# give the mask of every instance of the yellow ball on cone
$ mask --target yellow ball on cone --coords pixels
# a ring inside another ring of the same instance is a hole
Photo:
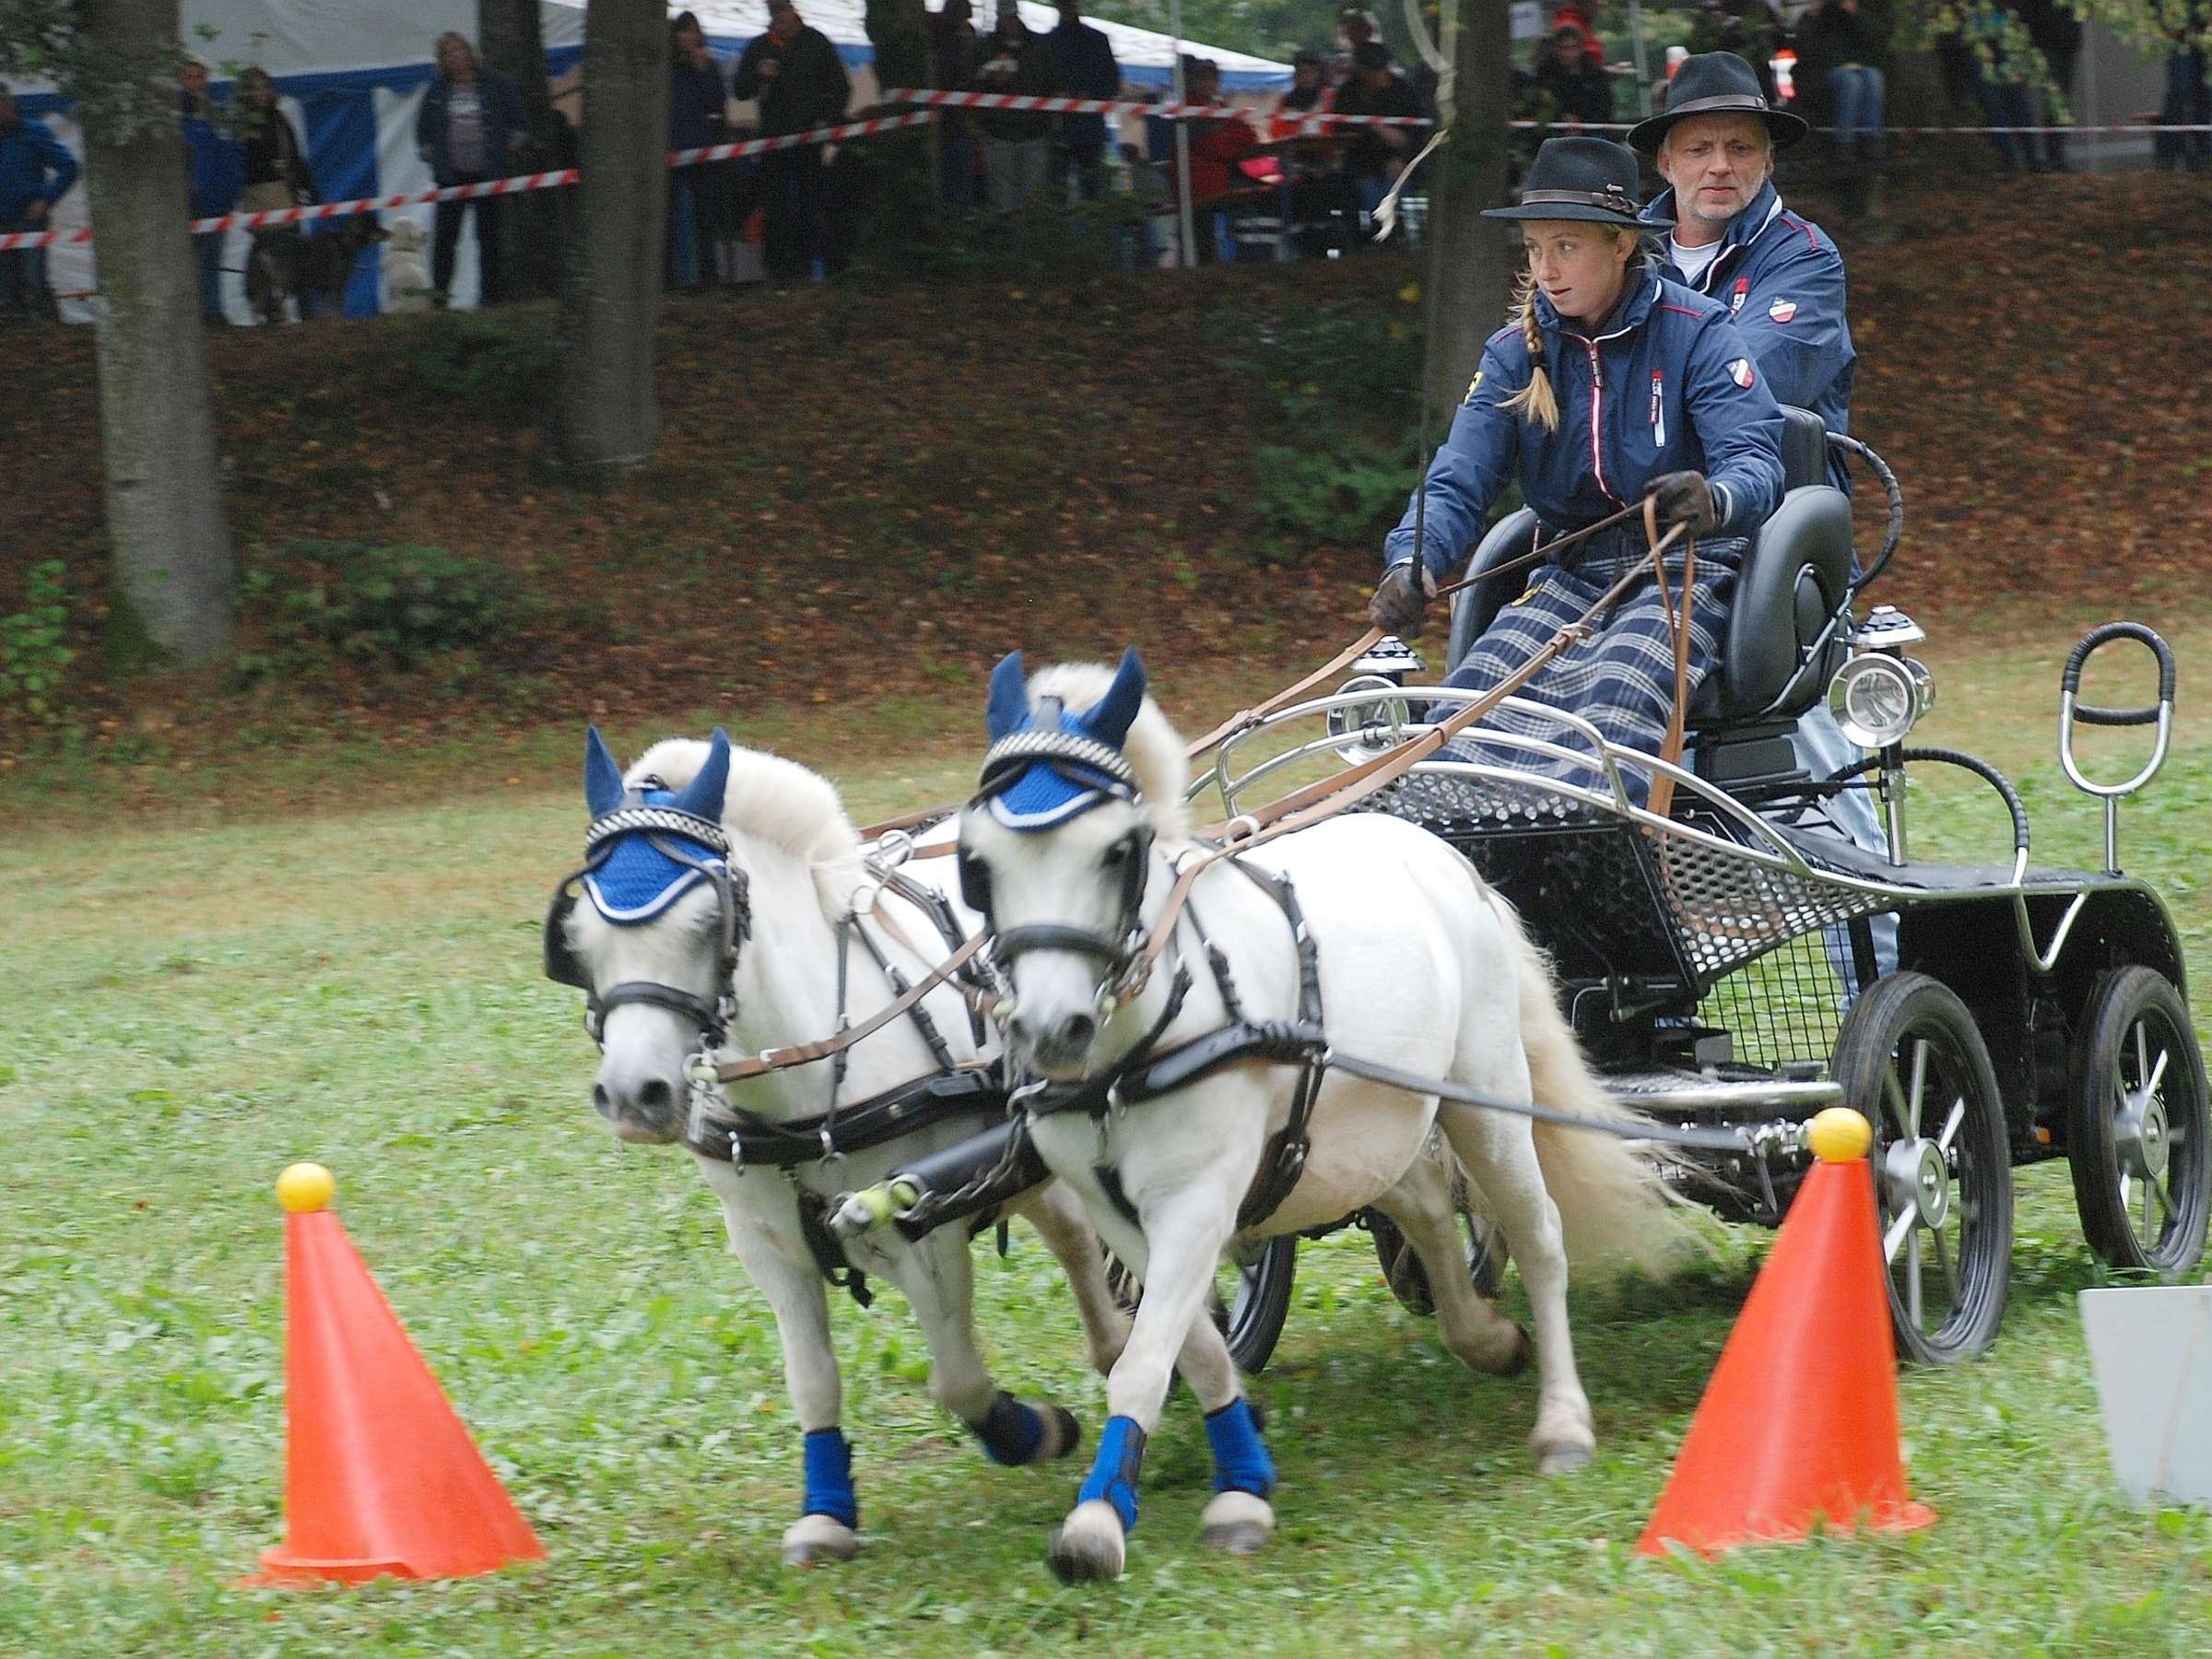
[[[314,1162],[299,1162],[286,1168],[276,1179],[276,1191],[280,1205],[290,1213],[309,1213],[327,1209],[335,1196],[335,1183],[334,1175],[325,1167]]]

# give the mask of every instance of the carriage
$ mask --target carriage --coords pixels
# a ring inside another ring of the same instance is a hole
[[[2185,1002],[2185,968],[2173,920],[2159,893],[2119,866],[2118,805],[2158,772],[2171,738],[2175,676],[2171,651],[2147,627],[2113,622],[2084,637],[2066,662],[2060,694],[2060,760],[2067,778],[2104,806],[2104,868],[2082,872],[2037,866],[2022,800],[1998,770],[1973,756],[1907,742],[1934,689],[1910,649],[1926,636],[1895,607],[1856,606],[1893,559],[1904,523],[1901,491],[1877,454],[1787,409],[1786,498],[1745,556],[1722,662],[1692,701],[1681,765],[1608,743],[1586,721],[1513,699],[1518,734],[1485,730],[1481,759],[1429,759],[1359,806],[1407,818],[1450,841],[1513,902],[1557,967],[1576,1033],[1616,1092],[1664,1128],[1739,1127],[1739,1149],[1671,1148],[1669,1180],[1733,1220],[1778,1224],[1809,1162],[1798,1127],[1825,1106],[1853,1106],[1876,1127],[1872,1159],[1900,1352],[1938,1364],[1973,1357],[1994,1340],[2005,1305],[2012,1249],[2012,1167],[2065,1157],[2086,1239],[2113,1267],[2176,1277],[2202,1253],[2212,1192],[2206,1072]],[[1476,694],[1404,684],[1418,659],[1388,641],[1337,691],[1280,711],[1231,735],[1196,786],[1232,817],[1318,758],[1353,766],[1397,746]],[[2014,856],[1998,865],[1933,864],[1909,855],[1907,780],[1938,767],[1965,770],[1997,794],[2012,823]],[[1239,1262],[1226,1312],[1240,1359],[1264,1361],[1288,1300],[1294,1244],[1277,1240]],[[1525,552],[1536,526],[1525,509],[1499,520],[1477,548],[1453,607],[1450,649],[1455,661],[1519,583],[1481,579]],[[2082,704],[2079,680],[2091,653],[2123,639],[2147,646],[2159,665],[2156,702],[2125,711]],[[1850,500],[1826,480],[1830,446],[1841,447],[1885,488],[1890,515],[1881,553],[1862,570],[1853,556]],[[2148,762],[2124,782],[2092,782],[2073,752],[2076,724],[2155,726]],[[1868,759],[1825,779],[1802,769],[1790,743],[1796,722],[1824,698]],[[1419,1265],[1381,1216],[1364,1215],[1394,1291],[1421,1312],[1429,1300]],[[1835,804],[1852,790],[1878,802],[1886,848],[1869,853],[1839,830]],[[1469,1210],[1469,1247],[1479,1282],[1494,1285],[1501,1251]],[[1672,778],[1672,811],[1653,812],[1641,783]]]

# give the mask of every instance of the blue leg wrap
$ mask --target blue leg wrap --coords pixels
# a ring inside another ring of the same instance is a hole
[[[1265,1499],[1277,1482],[1277,1472],[1245,1398],[1241,1396],[1204,1418],[1216,1465],[1215,1485],[1217,1491],[1239,1490]]]
[[[805,1500],[802,1514],[824,1514],[850,1527],[857,1527],[857,1500],[851,1476],[851,1453],[840,1428],[831,1428],[807,1432],[804,1438]]]
[[[1124,1533],[1134,1530],[1137,1516],[1137,1488],[1147,1440],[1145,1432],[1133,1418],[1114,1415],[1104,1426],[1090,1474],[1078,1491],[1078,1503],[1100,1498],[1111,1503],[1120,1518]]]
[[[1006,1466],[1020,1466],[1030,1462],[1043,1439],[1044,1428],[1040,1413],[999,1390],[983,1419],[968,1425],[993,1461]]]

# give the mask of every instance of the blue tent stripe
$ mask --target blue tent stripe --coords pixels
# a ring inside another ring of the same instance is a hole
[[[356,199],[380,194],[377,155],[376,92],[371,88],[331,88],[311,90],[301,100],[304,130],[302,136],[312,171],[324,200]],[[371,247],[349,276],[344,299],[344,313],[349,317],[370,317],[379,313],[379,248]]]

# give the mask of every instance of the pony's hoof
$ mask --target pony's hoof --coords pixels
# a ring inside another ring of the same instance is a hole
[[[1048,1541],[1047,1564],[1060,1583],[1067,1585],[1115,1580],[1123,1574],[1125,1563],[1125,1538],[1119,1516],[1112,1505],[1101,1499],[1080,1502]]]
[[[1202,1517],[1201,1545],[1240,1557],[1261,1552],[1270,1540],[1276,1524],[1272,1508],[1265,1499],[1241,1490],[1221,1491],[1208,1503]]]
[[[1559,1441],[1538,1449],[1537,1465],[1539,1473],[1548,1477],[1563,1476],[1576,1472],[1590,1465],[1594,1458],[1594,1448],[1579,1441]]]
[[[1066,1457],[1076,1451],[1080,1443],[1082,1431],[1079,1419],[1065,1408],[1056,1405],[1047,1405],[1037,1408],[1045,1424],[1045,1431],[1030,1462],[1040,1464]]]
[[[827,1514],[808,1513],[787,1528],[782,1536],[782,1561],[786,1567],[808,1567],[849,1560],[858,1553],[858,1540],[853,1529]]]

